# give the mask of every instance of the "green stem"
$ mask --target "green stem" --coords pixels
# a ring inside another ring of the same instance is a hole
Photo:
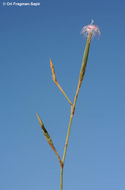
[[[64,151],[63,156],[62,163],[64,164],[66,154],[67,148],[69,137],[71,125],[73,117],[72,118],[70,114],[70,119],[68,129],[66,138]]]
[[[80,87],[82,83],[85,72],[86,67],[87,63],[87,62],[89,51],[91,39],[91,31],[88,36],[86,45],[83,57],[81,69],[79,78],[79,82],[78,83],[76,92],[73,105],[71,105],[71,111],[69,124],[66,138],[64,150],[62,161],[62,163],[64,167],[65,158],[67,150],[67,149],[69,138],[70,131],[73,117],[74,115],[76,103]],[[61,169],[61,190],[63,190],[63,167]]]
[[[61,167],[61,182],[60,189],[63,190],[63,167]]]
[[[67,100],[68,101],[71,106],[72,104],[72,103],[67,96],[59,84],[57,80],[56,79],[55,83],[58,87]]]

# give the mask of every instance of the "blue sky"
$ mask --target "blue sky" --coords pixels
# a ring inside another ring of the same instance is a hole
[[[60,186],[60,168],[56,157],[46,141],[40,129],[35,113],[38,112],[52,138],[57,150],[62,157],[67,130],[70,112],[70,107],[65,99],[52,80],[49,62],[50,56],[52,60],[55,68],[57,79],[73,103],[78,80],[86,38],[80,35],[81,28],[89,23],[94,18],[95,24],[99,26],[101,32],[101,36],[92,40],[91,45],[86,73],[79,95],[73,120],[64,170],[64,190],[74,190],[78,189],[93,190],[125,190],[125,153],[124,149],[125,145],[125,84],[125,48],[124,41],[125,27],[124,23],[125,13],[124,9],[125,5],[124,0],[115,1],[111,0],[99,1],[86,1],[82,0],[76,1],[72,1],[42,0],[40,7],[9,7],[0,5],[0,92],[0,189],[3,190],[51,190],[59,190]]]

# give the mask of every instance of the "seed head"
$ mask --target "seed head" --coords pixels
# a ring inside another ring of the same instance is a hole
[[[99,26],[93,25],[94,21],[92,20],[90,24],[91,25],[84,26],[81,31],[80,34],[85,34],[86,38],[90,32],[91,34],[92,32],[92,37],[93,37],[97,34],[99,37],[101,33],[98,27]]]

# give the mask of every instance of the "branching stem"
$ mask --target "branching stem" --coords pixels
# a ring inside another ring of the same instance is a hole
[[[70,132],[72,121],[74,115],[76,104],[77,99],[79,92],[83,79],[85,73],[87,62],[89,51],[90,44],[91,40],[91,36],[92,34],[91,31],[88,35],[87,41],[83,57],[82,64],[79,77],[79,81],[77,87],[76,93],[74,98],[74,102],[72,105],[72,103],[67,96],[61,87],[56,79],[56,77],[54,67],[52,62],[50,58],[50,68],[51,66],[53,80],[65,97],[68,101],[71,106],[71,110],[69,124],[66,138],[64,150],[63,157],[61,161],[60,157],[55,148],[49,134],[46,129],[42,121],[38,115],[39,114],[36,114],[42,130],[45,137],[51,147],[56,155],[58,159],[60,165],[61,171],[61,178],[60,189],[63,190],[63,171],[64,165],[67,149],[69,138]]]

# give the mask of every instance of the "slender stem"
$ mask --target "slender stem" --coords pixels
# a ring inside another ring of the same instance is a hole
[[[85,72],[87,62],[89,51],[91,39],[91,31],[88,36],[86,45],[83,57],[82,64],[80,72],[79,81],[78,83],[76,92],[73,105],[71,105],[71,111],[69,124],[66,138],[64,150],[62,161],[62,163],[64,167],[65,158],[67,150],[67,149],[69,138],[70,131],[73,117],[74,115],[76,103],[78,95],[83,79]],[[61,190],[62,190],[63,186],[63,167],[61,169]]]
[[[65,97],[71,106],[72,104],[72,103],[69,98],[68,98],[66,94],[63,90],[59,84],[57,80],[56,79],[55,83],[62,93]]]
[[[61,167],[61,180],[60,189],[63,190],[63,167]]]
[[[71,111],[69,124],[66,138],[64,151],[63,156],[62,163],[64,164],[66,154],[68,143],[69,137],[71,126],[72,121],[75,109],[77,97],[79,92],[80,87],[78,82],[78,85],[74,100],[73,106],[71,107]]]
[[[69,137],[71,125],[73,117],[74,116],[70,115],[70,119],[68,129],[66,138],[64,151],[63,156],[62,163],[64,164],[66,154],[67,148]]]
[[[85,72],[87,62],[89,50],[91,38],[91,33],[90,33],[87,39],[87,41],[85,51],[83,57],[81,69],[79,78],[79,82],[78,83],[76,92],[73,105],[71,107],[71,111],[69,124],[66,138],[64,152],[62,162],[64,164],[66,154],[67,148],[69,137],[71,125],[74,114],[76,103],[78,95],[80,88]]]

